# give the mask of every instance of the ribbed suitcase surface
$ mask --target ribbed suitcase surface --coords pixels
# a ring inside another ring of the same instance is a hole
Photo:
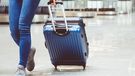
[[[80,25],[68,25],[69,29],[69,33],[68,34],[64,36],[60,36],[56,34],[53,30],[52,25],[45,25],[44,28],[44,34],[46,42],[46,47],[48,48],[52,64],[55,66],[60,65],[81,65],[85,67],[86,63],[86,61],[88,54],[88,47],[85,34],[84,32],[84,28],[80,27]]]

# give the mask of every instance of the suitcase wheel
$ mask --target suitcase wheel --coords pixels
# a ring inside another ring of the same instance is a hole
[[[54,65],[56,71],[57,69],[58,71],[57,65]]]
[[[81,65],[83,66],[83,70],[87,69],[86,68],[86,64]]]

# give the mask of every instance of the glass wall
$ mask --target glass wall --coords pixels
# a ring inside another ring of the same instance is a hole
[[[133,6],[133,9],[135,6],[135,1],[135,0],[63,0],[64,2],[65,8],[82,8],[80,9],[85,8],[116,8],[114,9],[118,12],[124,11],[122,12],[131,12],[132,10],[132,6]],[[131,5],[133,4],[134,4],[134,5]]]
[[[75,0],[75,7],[78,8],[87,8],[87,0]]]
[[[95,0],[88,0],[87,4],[87,8],[102,8],[103,6],[103,1]]]
[[[132,11],[135,11],[135,0],[132,0]]]
[[[122,1],[123,0],[117,2],[117,6],[118,12],[119,12],[122,13],[120,12],[127,13],[128,13],[132,11],[132,1],[130,0],[126,0]]]
[[[2,6],[8,6],[9,0],[0,0],[1,3],[0,4]]]
[[[75,8],[113,8],[116,7],[116,4],[117,4],[117,0],[64,0],[66,7],[68,6],[69,8],[71,5],[74,5]],[[70,4],[72,4],[70,5]],[[73,6],[72,6],[73,7]]]
[[[47,2],[50,0],[40,0],[39,6],[47,6]]]
[[[130,11],[135,10],[135,0],[63,0],[65,8],[69,9],[76,8],[81,8],[79,9],[86,8],[114,8],[119,12],[132,12]],[[10,0],[1,0],[0,6],[8,6],[8,1]],[[49,0],[41,0],[39,6],[46,6],[47,5],[47,1]]]
[[[67,9],[73,9],[75,6],[75,1],[73,0],[64,0],[63,3],[64,3],[64,7]]]

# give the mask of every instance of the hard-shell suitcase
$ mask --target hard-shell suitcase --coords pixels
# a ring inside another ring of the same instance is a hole
[[[84,23],[82,18],[78,17],[68,17],[67,19],[66,17],[67,24],[70,25],[79,25],[81,28],[83,32],[82,32],[85,38],[85,41],[88,46],[90,44],[88,43],[86,34],[85,29],[85,23]],[[59,17],[54,19],[56,23],[60,24],[63,23],[64,23],[64,22],[63,18]],[[51,25],[52,23],[50,17],[45,23],[45,27],[47,25]],[[87,45],[87,49],[88,51],[88,47]]]
[[[43,29],[44,36],[46,41],[46,43],[45,43],[47,48],[49,52],[50,58],[52,63],[55,67],[56,70],[57,68],[57,66],[60,65],[79,65],[83,66],[84,70],[86,66],[86,62],[88,55],[88,47],[87,38],[85,33],[84,24],[82,20],[80,19],[79,18],[77,22],[75,22],[71,23],[67,21],[64,13],[64,21],[60,20],[60,18],[56,18],[56,20],[52,17],[50,5],[48,5],[51,19],[53,21],[49,22],[49,18],[45,25]],[[61,4],[63,3],[57,2]],[[58,22],[59,20],[60,22],[60,23]]]

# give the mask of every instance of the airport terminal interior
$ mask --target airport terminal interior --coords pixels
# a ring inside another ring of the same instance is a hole
[[[82,18],[85,24],[86,35],[89,43],[89,54],[86,65],[86,69],[84,70],[83,71],[81,66],[58,66],[58,70],[54,70],[54,67],[51,62],[48,50],[45,46],[45,39],[43,33],[43,27],[45,23],[49,16],[48,15],[48,10],[47,1],[49,0],[41,0],[37,9],[31,26],[32,46],[36,48],[35,61],[36,65],[34,70],[31,72],[27,71],[28,75],[29,76],[135,76],[135,0],[63,0],[64,7],[65,9],[65,13],[67,18],[74,17],[78,17]],[[14,76],[17,69],[18,62],[19,56],[19,48],[15,43],[12,38],[10,34],[9,23],[9,19],[8,10],[9,0],[0,0],[0,76]],[[57,11],[56,14],[57,17],[61,17],[62,15],[61,11]]]

